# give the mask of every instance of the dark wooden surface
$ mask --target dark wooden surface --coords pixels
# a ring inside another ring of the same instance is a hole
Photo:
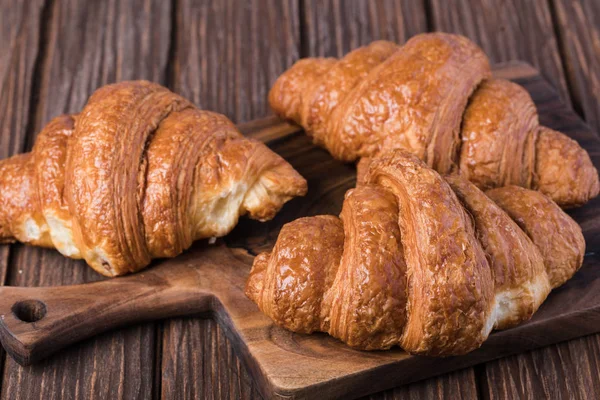
[[[310,55],[337,55],[378,37],[401,41],[423,30],[459,31],[477,41],[496,62],[518,57],[535,65],[559,93],[597,132],[600,128],[599,85],[600,10],[595,0],[502,1],[482,0],[448,2],[439,0],[341,1],[195,1],[189,0],[119,2],[115,0],[87,1],[44,0],[23,2],[0,0],[0,157],[29,149],[40,126],[57,113],[77,109],[98,85],[118,79],[147,78],[166,84],[204,107],[228,114],[236,122],[268,115],[266,94],[275,77],[299,57]],[[185,395],[198,397],[257,398],[254,384],[240,365],[225,336],[212,320],[194,318],[139,326],[109,333],[80,345],[35,367],[21,368],[8,358],[2,365],[2,398],[180,398]],[[599,365],[600,335],[592,335],[382,393],[371,398],[600,398]],[[80,263],[68,261],[54,253],[17,245],[0,247],[0,274],[9,285],[41,285],[74,283],[99,279]],[[311,213],[310,205],[301,212]]]
[[[600,131],[600,99],[597,95],[600,91],[600,2],[593,0],[556,0],[553,2],[554,20],[559,46],[561,53],[571,96],[574,107],[596,131]]]

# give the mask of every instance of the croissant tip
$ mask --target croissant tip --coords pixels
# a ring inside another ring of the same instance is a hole
[[[271,254],[267,252],[264,252],[257,255],[254,259],[252,267],[244,289],[245,295],[254,302],[258,304],[258,300],[259,294],[262,291],[264,275],[268,264],[268,260]]]

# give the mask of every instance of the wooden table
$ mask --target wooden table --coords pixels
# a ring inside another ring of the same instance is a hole
[[[222,112],[238,123],[268,115],[267,92],[278,75],[303,56],[340,56],[349,50],[378,38],[402,42],[418,32],[437,30],[464,34],[479,43],[495,63],[519,58],[532,64],[555,86],[561,97],[596,130],[600,127],[600,63],[600,3],[596,0],[501,1],[489,0],[383,0],[379,1],[303,0],[202,1],[198,0],[134,0],[130,1],[38,0],[24,1],[0,0],[0,158],[30,149],[39,129],[56,114],[78,111],[95,88],[113,81],[144,78],[162,83],[205,108]],[[192,318],[150,323],[111,332],[78,345],[33,367],[22,368],[2,352],[0,364],[2,398],[211,398],[259,398],[256,388],[218,325],[212,319]],[[375,399],[428,398],[600,398],[600,335],[592,335],[391,390],[371,397]],[[27,286],[73,284],[101,279],[90,269],[55,252],[20,245],[0,246],[0,278],[2,284]]]

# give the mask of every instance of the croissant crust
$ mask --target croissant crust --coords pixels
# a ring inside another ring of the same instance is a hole
[[[492,330],[509,328],[529,319],[545,299],[552,288],[558,287],[574,274],[582,264],[585,245],[580,227],[550,199],[542,193],[511,185],[493,189],[486,194],[459,174],[443,177],[412,154],[400,149],[373,159],[364,175],[363,183],[346,194],[340,217],[320,216],[299,219],[283,226],[272,252],[259,254],[256,258],[246,286],[246,294],[277,324],[291,331],[305,333],[323,331],[358,349],[386,349],[396,345],[412,353],[437,356],[464,354],[480,346]]]
[[[541,191],[562,207],[579,206],[599,194],[598,173],[586,151],[566,136],[539,125],[536,108],[527,91],[518,85],[505,80],[492,79],[488,58],[476,45],[463,36],[441,33],[429,33],[415,36],[402,46],[380,41],[355,50],[340,59],[307,58],[299,61],[277,79],[270,93],[270,105],[278,115],[302,125],[315,143],[324,147],[337,159],[348,162],[361,159],[362,172],[358,171],[359,183],[370,158],[397,148],[411,152],[440,173],[458,172],[483,190],[509,185],[516,185]]]
[[[60,116],[51,121],[39,135],[31,153],[16,156],[0,162],[0,241],[16,240],[56,248],[66,256],[85,259],[88,264],[104,275],[115,276],[145,268],[152,258],[175,256],[190,246],[194,240],[225,235],[235,226],[240,215],[247,214],[253,219],[264,220],[271,219],[286,201],[306,192],[306,181],[286,162],[263,144],[243,137],[224,115],[200,110],[183,98],[156,84],[144,81],[132,81],[105,86],[96,91],[79,114]]]

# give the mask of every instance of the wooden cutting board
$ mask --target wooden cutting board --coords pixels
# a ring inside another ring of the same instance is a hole
[[[294,334],[274,326],[242,292],[253,258],[252,254],[271,248],[282,225],[301,216],[339,213],[345,191],[355,185],[355,167],[334,161],[324,150],[314,147],[308,138],[295,127],[271,118],[240,125],[245,134],[267,141],[272,148],[287,159],[309,181],[309,194],[286,205],[274,220],[264,224],[244,219],[225,241],[212,246],[201,242],[180,257],[157,263],[151,268],[132,276],[77,286],[41,288],[0,287],[0,338],[8,353],[21,363],[26,364],[47,356],[70,344],[112,328],[140,321],[209,312],[220,322],[266,398],[321,398],[356,397],[519,352],[600,331],[600,198],[569,212],[583,228],[587,244],[587,252],[582,269],[566,284],[552,293],[531,321],[513,329],[493,333],[481,348],[465,356],[440,359],[407,355],[400,349],[376,352],[357,352],[325,334],[304,335]],[[600,140],[580,119],[559,100],[556,91],[527,64],[513,63],[495,67],[495,75],[517,81],[529,91],[538,107],[541,123],[570,135],[589,151],[596,167],[600,168]]]

